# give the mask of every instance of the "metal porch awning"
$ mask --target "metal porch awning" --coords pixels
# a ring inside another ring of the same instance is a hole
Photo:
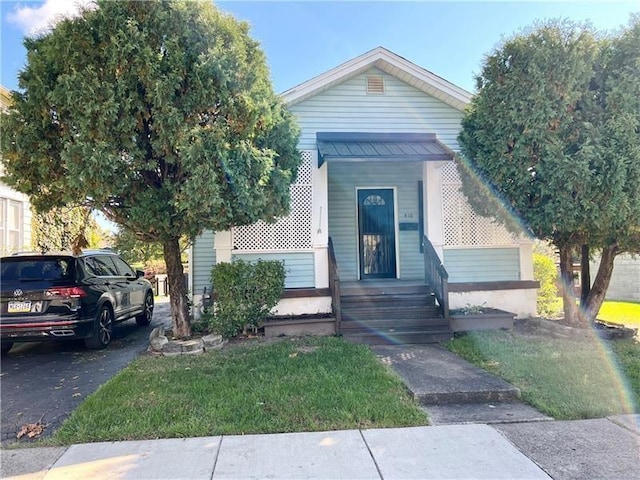
[[[316,136],[318,151],[318,167],[326,161],[336,160],[347,161],[449,161],[454,159],[454,152],[438,140],[435,134],[399,133],[368,133],[346,132],[318,132]]]

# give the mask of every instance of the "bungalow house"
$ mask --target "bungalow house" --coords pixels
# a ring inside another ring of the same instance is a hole
[[[29,250],[31,247],[31,211],[29,197],[13,189],[1,181],[1,178],[4,174],[4,166],[0,156],[0,254],[5,255],[23,250]],[[10,91],[0,84],[0,111],[5,112],[10,108],[11,102],[11,98]]]
[[[521,316],[535,315],[537,282],[533,282],[532,241],[512,234],[492,220],[475,215],[460,190],[461,181],[454,159],[461,120],[472,94],[380,46],[281,94],[302,129],[299,147],[304,158],[296,180],[291,187],[291,214],[272,224],[262,222],[221,232],[206,232],[196,240],[191,251],[190,286],[196,306],[211,289],[209,274],[215,262],[264,259],[283,259],[287,273],[285,294],[276,308],[279,315],[330,313],[339,314],[335,328],[343,333],[363,337],[381,335],[412,343],[438,340],[449,337],[448,309],[482,305],[509,311]]]

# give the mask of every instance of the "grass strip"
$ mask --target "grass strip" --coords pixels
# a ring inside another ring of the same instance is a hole
[[[55,434],[54,441],[63,444],[84,442],[202,436],[228,434],[267,433],[426,425],[428,419],[410,396],[400,379],[379,361],[366,346],[350,344],[338,338],[305,338],[284,340],[268,345],[236,346],[198,356],[164,357],[141,357],[101,387],[79,407]]]
[[[640,396],[640,344],[632,340],[605,342],[594,338],[584,341],[524,335],[503,331],[473,333],[456,338],[446,344],[447,348],[471,362],[501,377],[521,389],[523,399],[542,412],[557,419],[577,419],[602,417],[607,415],[639,412]]]

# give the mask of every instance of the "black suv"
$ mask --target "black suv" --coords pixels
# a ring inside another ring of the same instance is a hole
[[[154,300],[151,283],[145,279],[142,271],[135,271],[119,256],[108,250],[86,251],[79,255],[65,254],[18,254],[1,258],[0,271],[0,338],[2,354],[7,354],[15,341],[39,341],[53,339],[84,339],[86,346],[91,349],[105,348],[111,340],[113,324],[134,317],[139,326],[149,325],[153,316]]]

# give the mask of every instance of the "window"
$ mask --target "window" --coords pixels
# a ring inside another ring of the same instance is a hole
[[[116,268],[109,256],[105,255],[98,255],[100,256],[90,257],[86,259],[86,264],[90,273],[96,276],[119,276]]]
[[[384,199],[381,196],[377,195],[369,195],[364,201],[364,205],[371,206],[375,205],[378,206],[384,206],[386,203]]]
[[[22,249],[23,229],[23,206],[22,202],[15,201],[4,198],[0,198],[0,249],[3,254],[13,253]]]
[[[136,275],[132,269],[125,261],[118,257],[113,256],[115,257],[111,257],[117,268],[121,276],[130,277],[135,277]]]

